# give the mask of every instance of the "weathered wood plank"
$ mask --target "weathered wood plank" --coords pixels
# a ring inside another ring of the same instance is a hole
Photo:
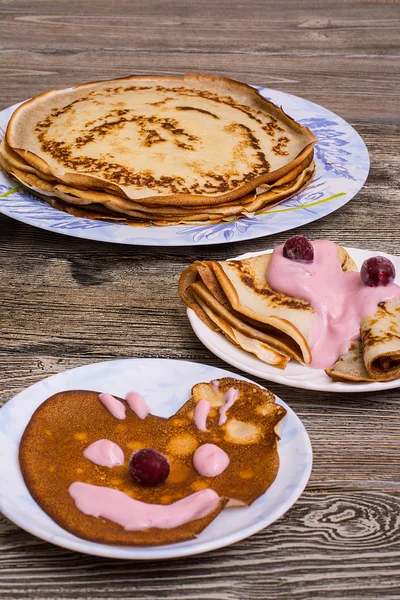
[[[349,490],[337,492],[309,489],[291,510],[286,517],[248,540],[239,542],[230,548],[216,551],[197,557],[158,563],[148,561],[141,563],[117,560],[113,561],[72,553],[37,540],[6,522],[0,522],[0,546],[7,552],[0,571],[0,590],[7,590],[7,598],[49,599],[54,598],[139,598],[143,600],[162,597],[190,600],[228,599],[237,600],[269,597],[286,599],[290,597],[307,600],[311,598],[377,598],[378,588],[380,597],[395,599],[399,594],[400,520],[398,508],[400,495],[395,493]]]
[[[290,0],[281,4],[270,1],[194,0],[118,0],[58,0],[0,0],[0,109],[51,88],[130,74],[178,74],[190,71],[214,73],[296,94],[321,104],[345,117],[365,139],[371,155],[371,172],[365,187],[349,204],[328,217],[301,229],[312,238],[329,238],[348,246],[383,250],[399,254],[400,197],[398,179],[400,163],[399,64],[399,2],[395,0]],[[160,563],[117,561],[79,555],[40,541],[0,517],[0,597],[5,599],[116,598],[203,600],[300,599],[396,599],[400,597],[400,390],[369,394],[326,394],[267,384],[296,410],[308,429],[314,447],[314,467],[310,482],[299,502],[278,522],[247,540],[203,556]],[[201,344],[193,334],[175,289],[181,270],[196,258],[224,258],[273,246],[285,240],[286,234],[241,243],[195,248],[154,248],[108,245],[60,236],[0,216],[0,325],[0,404],[45,376],[91,362],[123,357],[146,356],[192,360],[227,367]]]

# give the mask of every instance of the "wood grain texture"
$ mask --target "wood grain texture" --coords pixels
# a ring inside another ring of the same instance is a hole
[[[113,2],[102,0],[0,0],[0,109],[51,88],[130,74],[177,74],[189,71],[209,72],[294,93],[326,106],[348,120],[364,138],[371,154],[371,170],[366,185],[352,202],[328,217],[302,228],[305,235],[330,239],[349,246],[399,253],[400,91],[400,6],[397,0],[290,0],[285,2],[222,0],[120,0]],[[377,393],[332,395],[267,384],[294,408],[309,431],[314,450],[314,467],[309,486],[294,507],[278,522],[247,540],[202,556],[159,563],[135,563],[84,556],[41,542],[0,517],[0,598],[41,600],[62,598],[222,600],[327,599],[399,599],[400,591],[400,389]],[[0,403],[6,402],[19,391],[49,375],[94,361],[124,357],[180,358],[226,367],[195,338],[176,290],[179,274],[193,259],[222,258],[270,247],[285,240],[286,234],[241,243],[194,248],[158,249],[109,245],[63,237],[0,216],[0,324]]]

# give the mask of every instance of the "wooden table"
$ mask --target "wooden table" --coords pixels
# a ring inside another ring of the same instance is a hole
[[[399,253],[400,195],[399,191],[400,139],[399,33],[400,8],[397,0],[378,1],[320,0],[275,2],[224,0],[133,0],[0,1],[1,75],[0,109],[49,89],[88,81],[138,74],[174,74],[194,71],[214,73],[296,94],[326,106],[351,123],[366,141],[372,159],[369,179],[355,199],[335,213],[300,230],[306,235],[330,239],[351,246]],[[0,597],[9,599],[106,598],[235,600],[289,598],[394,599],[400,596],[400,390],[340,395],[303,391],[272,384],[268,385],[294,408],[308,429],[316,456],[310,482],[299,501],[285,516],[265,530],[233,546],[196,557],[166,562],[139,563],[102,559],[67,551],[36,539],[2,518],[0,522]],[[4,403],[21,390],[47,376],[82,364],[123,357],[165,357],[199,361],[222,367],[227,366],[209,352],[194,336],[177,293],[178,274],[194,259],[223,258],[276,245],[286,238],[287,233],[244,243],[192,248],[154,248],[107,245],[53,234],[1,217],[1,320],[3,327],[1,351],[1,399]]]

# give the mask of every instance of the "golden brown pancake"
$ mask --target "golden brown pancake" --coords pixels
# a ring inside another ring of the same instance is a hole
[[[363,319],[361,323],[361,340],[353,341],[348,351],[330,368],[325,371],[334,381],[351,381],[366,382],[377,381],[381,382],[390,381],[400,378],[400,298],[380,303],[375,313]]]
[[[4,152],[5,146],[4,141],[0,151],[0,166],[26,187],[46,200],[54,207],[81,217],[105,219],[108,214],[108,220],[136,224],[140,222],[162,226],[170,225],[212,223],[234,220],[241,217],[260,213],[281,203],[300,191],[310,182],[316,166],[307,159],[300,166],[270,185],[261,187],[259,193],[253,192],[236,200],[207,207],[198,206],[141,204],[104,190],[74,188],[49,177],[41,179],[31,166],[29,172],[15,166],[16,161],[9,159],[8,154]]]
[[[159,197],[190,204],[194,198],[203,199],[208,205],[213,198],[220,202],[242,197],[262,184],[275,181],[289,172],[311,154],[316,139],[311,132],[294,121],[250,86],[228,79],[197,74],[189,74],[182,77],[133,77],[80,85],[68,90],[49,91],[25,103],[14,112],[7,129],[6,140],[9,147],[35,169],[73,186],[121,191],[128,199],[158,202]]]
[[[195,537],[215,518],[228,502],[248,504],[265,491],[276,477],[279,463],[275,427],[287,412],[274,402],[273,395],[253,384],[228,378],[219,381],[219,391],[210,384],[199,384],[193,388],[193,396],[175,416],[166,419],[150,415],[142,420],[127,406],[125,420],[117,420],[99,401],[97,392],[81,391],[61,392],[46,400],[33,414],[20,442],[19,457],[22,474],[32,496],[49,516],[63,528],[78,536],[95,542],[125,545],[157,545],[180,542]],[[204,488],[215,489],[221,498],[218,508],[209,515],[172,529],[148,529],[140,531],[127,531],[121,526],[106,519],[87,515],[78,509],[68,491],[69,486],[75,481],[114,488],[146,503],[169,504]],[[171,472],[165,483],[155,488],[146,488],[135,483],[129,475],[128,462],[133,452],[142,448],[154,448],[166,456],[170,462]],[[201,477],[193,467],[193,453],[203,443],[214,443],[226,451],[232,460],[225,472],[215,478]],[[99,439],[107,439],[119,445],[125,456],[125,465],[110,468],[96,465],[83,456],[83,452],[90,444]],[[192,421],[193,408],[199,399],[199,393],[212,404],[206,432],[200,432]],[[233,386],[239,390],[239,397],[228,412],[226,424],[218,427],[215,421],[217,408],[222,402],[222,393]]]
[[[223,261],[197,261],[182,272],[179,283],[179,292],[182,299],[210,329],[227,334],[226,328],[214,318],[214,314],[229,327],[236,330],[245,337],[233,336],[235,343],[244,349],[258,355],[260,359],[270,364],[279,364],[279,357],[291,357],[303,364],[309,364],[311,357],[309,342],[312,331],[318,316],[307,301],[282,294],[272,289],[267,280],[267,272],[272,253],[264,253],[247,259]],[[357,270],[355,263],[343,248],[338,247],[338,259],[344,272]],[[268,347],[268,353],[257,354],[258,343],[249,348],[247,337]],[[283,369],[287,361],[280,364]]]
[[[211,383],[199,383],[192,390],[192,398],[171,419],[174,424],[178,424],[184,431],[198,439],[200,443],[214,443],[227,453],[231,462],[223,473],[215,478],[205,478],[205,483],[223,497],[228,498],[234,504],[249,505],[268,489],[275,479],[279,469],[279,458],[277,448],[278,436],[275,429],[286,413],[285,409],[276,403],[272,393],[253,384],[230,378],[218,379],[218,389]],[[198,431],[193,419],[194,409],[201,399],[206,399],[211,407],[207,422],[207,432]],[[219,409],[224,403],[224,395],[232,386],[240,391],[240,397],[228,411],[228,421],[219,427]]]
[[[125,215],[127,221],[149,223],[159,226],[212,223],[234,220],[272,207],[297,193],[310,182],[314,170],[313,157],[314,135],[249,86],[229,79],[189,73],[182,77],[135,77],[85,84],[66,90],[49,91],[23,104],[13,114],[0,149],[0,165],[32,191],[74,206],[97,205],[86,215],[91,218],[103,218],[104,210],[97,211],[96,206],[101,203],[109,212],[109,218],[119,220],[118,213]]]

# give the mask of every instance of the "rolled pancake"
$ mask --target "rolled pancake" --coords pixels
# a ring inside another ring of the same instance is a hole
[[[370,382],[375,380],[370,378],[366,369],[363,357],[362,344],[360,340],[353,340],[348,351],[339,358],[333,366],[325,371],[330,378],[334,381],[343,382]]]
[[[19,450],[19,461],[25,482],[32,496],[49,516],[62,527],[79,537],[101,543],[128,545],[156,545],[180,542],[193,538],[211,522],[230,500],[244,504],[252,502],[256,492],[263,493],[276,477],[279,461],[275,428],[287,411],[275,404],[273,394],[253,384],[228,378],[220,381],[215,403],[222,404],[221,394],[234,385],[240,392],[234,406],[228,411],[226,424],[216,427],[214,407],[210,412],[209,431],[199,432],[188,415],[193,407],[191,399],[179,410],[180,417],[166,419],[150,415],[142,420],[126,405],[126,419],[116,419],[99,401],[97,392],[83,391],[69,391],[59,393],[44,401],[34,413],[22,437]],[[168,504],[205,488],[215,489],[221,498],[218,507],[208,515],[171,529],[150,528],[140,531],[128,531],[116,523],[104,518],[87,515],[77,508],[68,491],[69,486],[76,481],[116,489],[142,502],[158,504]],[[166,483],[154,488],[146,488],[135,483],[129,475],[128,464],[130,455],[141,448],[155,448],[169,459],[171,470]],[[215,478],[201,477],[193,467],[193,453],[202,443],[215,443],[230,454],[231,462],[225,473]],[[110,468],[95,464],[84,456],[84,449],[99,439],[107,439],[117,444],[124,452],[125,460],[123,465]],[[212,402],[213,395],[211,391],[208,396]],[[209,384],[203,383],[204,391]],[[191,394],[197,395],[194,387]]]
[[[391,381],[400,378],[400,297],[391,301],[380,303],[376,312],[371,316],[364,319],[361,324],[361,335],[364,363],[369,376],[375,381]]]
[[[7,128],[6,139],[8,146],[34,168],[73,187],[98,188],[120,193],[127,198],[145,203],[160,203],[190,205],[194,202],[208,206],[242,197],[255,190],[257,186],[275,181],[292,170],[312,154],[316,140],[311,132],[294,121],[251,87],[229,79],[189,73],[183,77],[135,77],[85,84],[69,89],[48,92],[23,104],[14,113]]]
[[[380,303],[374,315],[367,317],[361,321],[361,340],[353,340],[349,349],[331,368],[325,371],[334,381],[379,382],[392,381],[400,378],[400,298],[390,301]]]

